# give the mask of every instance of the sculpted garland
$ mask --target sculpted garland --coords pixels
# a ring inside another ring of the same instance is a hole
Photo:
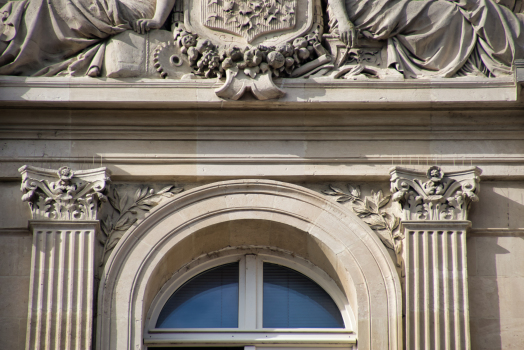
[[[273,78],[304,78],[333,79],[337,78],[360,79],[378,78],[392,79],[466,76],[496,77],[511,74],[515,59],[524,59],[524,17],[520,2],[489,0],[425,1],[405,0],[330,0],[326,3],[315,0],[183,0],[23,0],[9,2],[0,9],[0,75],[45,76],[150,77],[182,79],[221,78],[225,85],[216,92],[220,97],[237,99],[249,88],[260,99],[281,97],[284,93],[273,84]],[[138,42],[130,30],[144,36],[146,51],[134,50],[128,59],[139,63],[134,66],[112,56],[120,50],[119,41],[131,45]]]

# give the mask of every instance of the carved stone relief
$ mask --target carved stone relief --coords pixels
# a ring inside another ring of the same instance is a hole
[[[49,76],[79,76],[124,78],[133,77],[180,79],[184,80],[218,78],[225,85],[215,91],[221,98],[238,99],[249,89],[260,100],[282,97],[285,93],[273,83],[272,79],[297,78],[366,80],[371,79],[401,80],[414,78],[495,77],[513,74],[515,63],[524,58],[524,43],[519,34],[524,28],[524,20],[511,11],[500,9],[506,5],[489,0],[468,2],[467,6],[461,3],[406,0],[410,4],[366,0],[330,1],[326,8],[317,0],[215,0],[169,0],[161,2],[128,0],[125,5],[130,10],[117,13],[86,0],[78,0],[85,12],[75,9],[67,16],[48,8],[61,8],[60,0],[9,1],[0,11],[0,75]],[[26,49],[28,41],[39,43],[31,49]],[[509,9],[521,13],[520,7]],[[140,34],[133,37],[131,29]],[[119,0],[112,0],[118,8]]]
[[[166,186],[157,191],[152,187],[145,185],[140,186],[120,185],[114,185],[108,192],[106,205],[105,205],[100,223],[101,229],[101,235],[99,235],[99,242],[104,246],[100,264],[101,267],[105,264],[111,252],[119,241],[124,233],[140,218],[146,214],[154,207],[161,203],[163,200],[171,198],[176,194],[182,192],[184,188],[171,185]]]
[[[381,240],[385,247],[393,251],[395,255],[397,267],[402,268],[402,237],[398,229],[399,225],[399,218],[395,216],[390,204],[391,195],[384,196],[382,190],[371,190],[369,196],[363,196],[360,186],[354,186],[348,183],[346,191],[329,183],[328,189],[321,190],[323,194],[334,197],[337,202],[343,204],[350,203],[349,208],[373,230]]]
[[[396,167],[391,170],[391,185],[392,199],[400,204],[402,211],[402,220],[467,220],[469,207],[472,202],[478,201],[479,181],[480,169],[476,168],[458,172],[454,172],[446,175],[439,166],[432,166],[427,170],[426,179],[421,179],[421,173],[414,171]]]
[[[106,186],[110,181],[109,172],[106,168],[78,171],[74,171],[67,166],[61,167],[58,171],[40,168],[26,165],[18,170],[22,175],[21,190],[24,194],[21,199],[28,203],[32,214],[32,219],[55,220],[96,220],[100,203],[106,201]]]

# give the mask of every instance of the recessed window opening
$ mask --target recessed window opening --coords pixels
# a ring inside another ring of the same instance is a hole
[[[336,346],[355,344],[357,338],[352,331],[347,302],[335,283],[326,276],[321,278],[306,264],[270,254],[253,254],[235,255],[231,254],[202,264],[196,264],[185,273],[181,273],[165,286],[153,303],[148,328],[144,340],[147,346],[188,346],[205,348],[248,346],[282,346],[289,347],[306,343],[317,348],[321,345]]]

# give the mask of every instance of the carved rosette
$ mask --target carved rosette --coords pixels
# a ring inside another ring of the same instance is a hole
[[[472,202],[478,201],[479,181],[480,169],[476,167],[461,171],[457,171],[445,174],[439,166],[431,166],[425,174],[417,171],[397,167],[391,168],[391,184],[392,200],[399,202],[402,210],[401,220],[417,221],[422,220],[444,221],[455,220],[467,220],[469,207]]]
[[[22,175],[21,191],[23,192],[22,200],[28,203],[32,213],[32,219],[49,220],[97,220],[97,214],[100,202],[107,201],[104,192],[107,184],[110,180],[107,168],[100,168],[75,172],[68,167],[64,166],[57,170],[46,169],[25,165],[18,170]]]

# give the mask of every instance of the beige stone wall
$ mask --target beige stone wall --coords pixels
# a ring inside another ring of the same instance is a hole
[[[27,308],[29,292],[31,259],[32,238],[27,231],[13,229],[9,230],[2,229],[0,232],[0,344],[0,348],[5,349],[21,350],[25,349],[25,339],[27,323]]]
[[[175,183],[187,189],[228,178],[264,178],[299,184],[319,192],[331,182],[365,184],[365,190],[389,188],[389,168],[394,164],[422,169],[437,162],[445,171],[463,165],[475,165],[482,169],[479,202],[473,204],[470,213],[472,224],[468,240],[468,252],[471,337],[474,350],[524,349],[524,311],[521,300],[524,293],[524,168],[522,161],[524,154],[521,128],[522,112],[517,110],[464,112],[459,110],[413,111],[304,111],[293,113],[282,111],[250,112],[251,119],[247,120],[245,111],[204,112],[196,110],[128,112],[124,111],[42,110],[36,119],[26,110],[4,110],[10,118],[1,118],[0,183],[0,349],[24,349],[32,238],[26,228],[31,212],[21,200],[19,167],[26,164],[56,169],[66,164],[75,170],[106,166],[112,171],[114,184],[138,185]]]

